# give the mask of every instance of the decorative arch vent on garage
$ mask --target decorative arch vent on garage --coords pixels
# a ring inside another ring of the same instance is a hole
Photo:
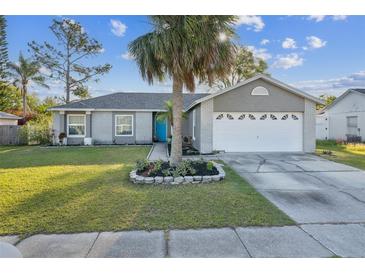
[[[259,115],[250,113],[220,113],[216,115],[215,119],[218,120],[222,120],[226,119],[231,120],[243,120],[247,118],[251,120],[264,120],[268,119],[269,116],[271,120],[286,120],[290,119],[295,120],[299,120],[299,117],[295,114],[289,113],[281,114],[281,115],[270,113],[264,113]]]

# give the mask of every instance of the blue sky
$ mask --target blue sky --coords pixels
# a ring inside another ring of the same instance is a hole
[[[364,42],[365,16],[241,16],[236,26],[239,42],[247,46],[259,57],[266,59],[269,65],[269,71],[273,77],[304,90],[314,95],[327,94],[339,95],[348,88],[355,87],[365,87],[365,51]],[[90,82],[88,85],[93,96],[119,91],[151,91],[166,92],[171,90],[169,82],[163,83],[155,83],[152,87],[143,81],[133,60],[128,59],[127,48],[128,43],[137,37],[152,29],[146,16],[64,16],[80,22],[90,36],[98,40],[103,44],[104,52],[97,57],[90,60],[90,64],[110,63],[113,67],[110,73],[102,77],[99,83]],[[55,39],[49,29],[53,18],[60,20],[60,16],[7,16],[8,24],[8,32],[9,54],[11,61],[16,61],[20,51],[27,55],[27,43],[33,40],[40,42],[46,41],[54,43]],[[62,96],[62,87],[56,82],[50,82],[51,90],[40,89],[36,86],[31,89],[36,92],[42,97],[49,95]],[[201,87],[198,91],[203,91],[206,87]]]

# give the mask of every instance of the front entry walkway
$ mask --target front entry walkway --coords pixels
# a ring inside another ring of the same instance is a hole
[[[167,143],[162,142],[158,142],[153,144],[152,150],[148,157],[148,160],[154,161],[157,160],[162,160],[167,161],[168,157],[167,150]]]

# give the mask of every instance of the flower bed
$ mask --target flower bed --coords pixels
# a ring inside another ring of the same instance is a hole
[[[133,183],[140,184],[170,184],[174,185],[178,184],[197,183],[203,183],[216,182],[224,179],[225,173],[221,165],[211,161],[207,162],[203,160],[193,161],[187,160],[181,162],[177,167],[172,167],[168,162],[158,161],[150,162],[146,160],[138,161],[136,165],[136,169],[130,173],[130,178]]]

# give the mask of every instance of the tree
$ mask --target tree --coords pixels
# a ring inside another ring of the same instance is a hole
[[[255,58],[253,54],[250,50],[243,46],[237,46],[235,49],[235,61],[226,78],[219,79],[215,82],[215,86],[221,89],[227,88],[235,85],[240,82],[244,80],[252,77],[256,75],[256,74],[265,73],[268,67],[267,63],[261,58]]]
[[[327,106],[332,104],[336,99],[338,97],[331,95],[330,95],[323,94],[318,97],[324,101],[324,104],[317,104],[316,109],[318,110],[323,108]]]
[[[8,54],[7,44],[6,35],[6,29],[7,25],[6,23],[6,19],[4,15],[0,15],[0,81],[5,81],[5,80],[7,76]]]
[[[50,71],[49,77],[56,80],[63,82],[65,86],[65,101],[69,103],[71,94],[80,98],[85,98],[89,97],[89,93],[86,84],[89,80],[99,81],[98,77],[110,71],[112,65],[108,64],[93,66],[85,66],[82,61],[90,57],[95,56],[101,53],[103,49],[102,44],[94,39],[90,38],[81,25],[73,20],[69,19],[54,20],[50,28],[52,32],[58,40],[59,47],[54,46],[45,41],[42,45],[32,41],[29,45],[36,60],[41,63],[44,67]]]
[[[168,120],[171,128],[173,127],[173,105],[172,100],[168,100],[166,101],[165,102],[165,112],[160,112],[156,115],[156,119],[159,121],[163,121]],[[187,119],[187,113],[185,112],[182,113],[182,118],[185,119]]]
[[[13,113],[21,109],[21,95],[19,89],[14,86],[4,82],[2,84],[0,81],[0,111],[8,112]]]
[[[234,29],[233,24],[238,19],[234,16],[151,16],[150,19],[153,27],[152,31],[137,38],[129,44],[129,51],[139,67],[140,72],[143,79],[148,81],[149,84],[153,84],[154,80],[162,81],[168,77],[172,80],[173,124],[172,150],[170,160],[170,165],[175,165],[182,161],[182,126],[183,98],[183,87],[191,92],[195,92],[196,80],[212,85],[215,79],[225,77],[233,63],[233,50],[234,46],[231,41],[234,34]]]
[[[11,76],[14,80],[14,85],[18,86],[21,91],[23,107],[23,118],[25,118],[27,114],[27,101],[28,87],[31,81],[32,82],[40,86],[48,88],[48,87],[45,83],[45,77],[40,73],[41,65],[37,61],[27,60],[20,52],[18,63],[9,63],[9,67],[11,71]]]

